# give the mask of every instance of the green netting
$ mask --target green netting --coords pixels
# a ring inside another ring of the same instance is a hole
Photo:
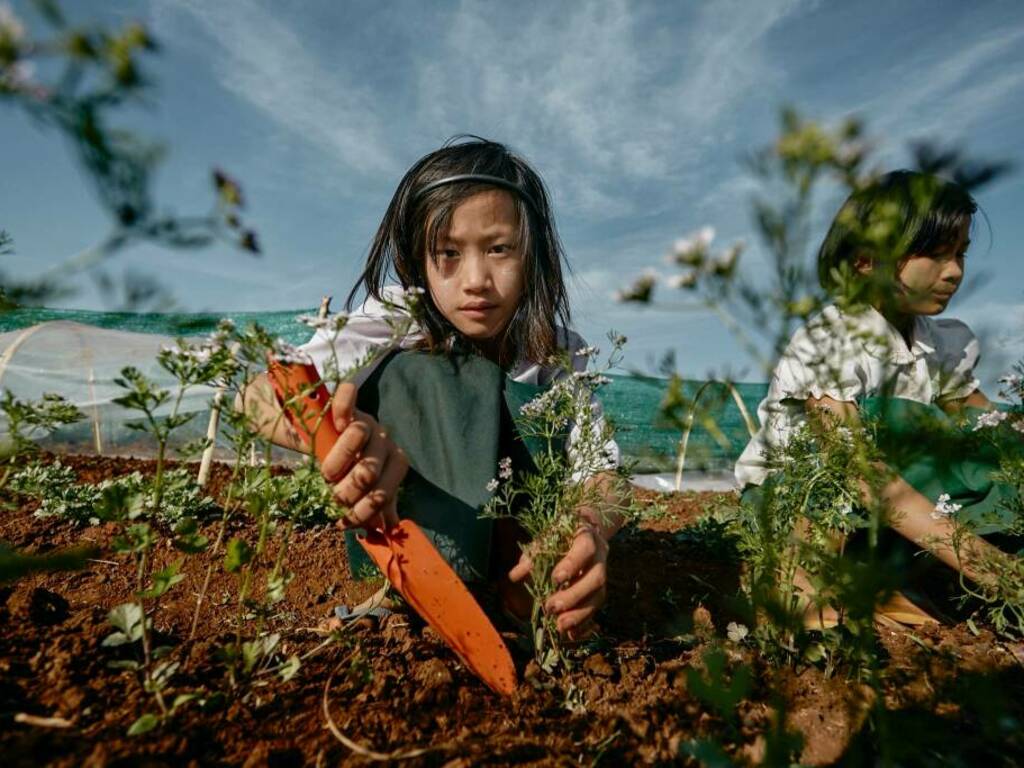
[[[612,383],[603,388],[599,394],[607,415],[615,425],[617,441],[624,457],[636,463],[636,472],[666,472],[674,470],[682,431],[680,425],[673,424],[662,417],[660,407],[668,391],[668,383],[665,379],[637,376],[611,376]],[[743,417],[726,386],[712,383],[701,395],[697,403],[697,414],[687,446],[686,466],[690,469],[715,470],[730,470],[751,438]],[[735,383],[735,387],[755,424],[757,406],[767,393],[767,383]],[[705,382],[696,380],[683,380],[682,395],[691,401]],[[709,431],[707,422],[711,422],[720,434]]]
[[[100,445],[105,453],[145,453],[139,434],[125,428],[132,415],[111,403],[121,392],[112,382],[124,366],[133,365],[168,388],[174,384],[155,362],[158,349],[179,336],[202,336],[213,331],[221,317],[230,317],[240,327],[256,322],[294,344],[307,341],[311,331],[294,320],[301,311],[265,313],[144,314],[42,309],[23,309],[0,314],[0,354],[3,360],[0,388],[11,390],[18,399],[35,399],[45,392],[58,392],[85,411],[89,420],[55,434],[53,443],[65,449],[89,451]],[[665,379],[634,376],[611,376],[612,381],[599,394],[616,434],[624,458],[634,463],[637,472],[666,472],[674,470],[682,426],[665,421],[659,413],[669,385]],[[689,439],[686,461],[688,470],[729,470],[750,438],[742,416],[726,387],[713,382],[700,396],[698,415]],[[191,391],[182,408],[196,415],[180,435],[183,440],[203,435],[214,391],[199,386]],[[751,416],[766,392],[767,384],[740,383],[735,386]],[[704,382],[684,381],[683,398],[692,399]]]
[[[180,313],[141,313],[35,308],[26,308],[0,312],[0,333],[27,328],[40,323],[55,321],[69,321],[106,329],[161,335],[170,337],[208,335],[214,330],[221,319],[230,318],[240,327],[256,322],[274,334],[293,344],[301,344],[308,340],[310,335],[309,328],[296,322],[296,317],[301,314],[311,314],[316,310],[306,309],[272,312]]]

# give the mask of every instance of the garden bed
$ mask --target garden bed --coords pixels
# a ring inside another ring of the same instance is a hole
[[[0,518],[0,539],[19,549],[42,552],[84,543],[101,550],[83,571],[31,575],[0,588],[0,751],[7,765],[330,765],[368,761],[341,742],[327,725],[325,699],[334,729],[366,749],[389,753],[424,750],[406,761],[410,765],[607,764],[668,763],[683,759],[683,749],[724,750],[732,760],[758,762],[781,740],[769,738],[777,712],[785,710],[787,728],[803,736],[803,763],[872,763],[881,750],[905,764],[1014,765],[1024,760],[1024,678],[1020,648],[968,623],[902,632],[880,630],[883,702],[864,684],[838,673],[827,678],[819,668],[772,668],[761,661],[753,650],[726,637],[729,622],[740,622],[735,600],[740,570],[705,527],[693,526],[708,505],[730,501],[724,494],[679,494],[667,497],[641,492],[647,501],[665,500],[669,514],[654,522],[624,531],[613,541],[608,603],[601,618],[601,642],[564,680],[548,681],[512,644],[522,682],[510,701],[496,697],[459,664],[434,633],[412,617],[393,614],[378,627],[354,626],[335,644],[312,631],[336,603],[358,603],[378,585],[349,577],[341,534],[332,527],[296,531],[289,544],[288,565],[295,575],[265,629],[280,633],[283,654],[311,654],[288,683],[271,674],[230,689],[214,650],[234,633],[233,576],[219,567],[223,554],[208,551],[188,558],[180,582],[162,598],[154,616],[154,631],[180,664],[169,693],[200,693],[200,698],[181,707],[167,724],[137,737],[125,733],[153,705],[134,672],[108,666],[132,652],[101,644],[112,631],[106,614],[132,597],[136,577],[126,556],[112,553],[115,524],[79,527],[56,518],[35,518],[37,502],[13,503]],[[731,712],[716,711],[707,696],[688,688],[688,671],[712,648],[722,648],[730,671],[749,664],[753,686]],[[83,482],[153,469],[151,461],[64,456]],[[196,597],[209,563],[217,563],[194,638],[188,639]],[[210,490],[215,499],[228,480],[229,469],[217,465]],[[168,546],[156,550],[154,568],[165,566],[178,555]],[[236,518],[229,535],[253,538],[243,517]],[[201,526],[212,541],[216,521]]]

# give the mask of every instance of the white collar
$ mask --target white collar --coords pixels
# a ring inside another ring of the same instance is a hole
[[[900,332],[875,308],[869,306],[854,313],[837,310],[850,331],[863,339],[866,351],[874,357],[902,364],[911,363],[920,358],[935,352],[934,339],[930,322],[923,316],[914,316],[911,337],[911,342],[909,346]]]

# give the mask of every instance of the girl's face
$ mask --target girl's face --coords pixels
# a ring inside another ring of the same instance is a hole
[[[434,304],[445,318],[468,339],[483,343],[496,339],[506,328],[518,309],[523,292],[524,258],[519,241],[519,223],[515,204],[511,194],[503,190],[486,190],[467,198],[453,210],[448,230],[439,234],[435,254],[426,254],[425,269],[427,286]]]
[[[897,271],[897,278],[903,290],[896,297],[896,309],[906,315],[936,315],[943,311],[959,287],[964,275],[964,258],[969,242],[969,221],[965,221],[955,241],[949,243],[928,254],[913,254],[904,260]]]

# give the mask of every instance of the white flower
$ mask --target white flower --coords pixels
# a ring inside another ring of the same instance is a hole
[[[312,360],[309,355],[282,339],[276,339],[272,355],[277,361],[288,364],[312,364]]]
[[[931,514],[932,519],[940,519],[944,517],[949,517],[955,514],[962,509],[962,505],[951,502],[951,497],[947,492],[939,496],[934,509]]]
[[[340,331],[346,324],[349,316],[345,313],[335,313],[322,317],[315,315],[299,315],[296,319],[298,322],[317,330],[325,330],[335,332]]]
[[[727,626],[727,636],[732,642],[739,643],[743,641],[747,636],[749,632],[748,628],[744,625],[736,622],[730,622]]]
[[[1011,425],[1013,429],[1024,434],[1024,419],[1020,419],[1015,421]]]
[[[5,39],[10,42],[20,42],[24,37],[25,31],[24,26],[11,7],[7,2],[0,5],[0,39]]]
[[[499,481],[493,478],[486,484],[486,491],[493,493],[498,489],[499,485]]]
[[[674,288],[679,289],[693,289],[697,287],[698,279],[698,274],[695,270],[684,274],[672,276],[669,280],[669,285]]]
[[[712,271],[721,276],[727,277],[732,274],[739,256],[743,249],[743,243],[740,242],[733,245],[719,256],[714,262],[712,266]]]
[[[713,227],[706,226],[680,239],[676,240],[673,246],[673,251],[677,259],[681,260],[685,258],[704,254],[710,246],[715,236],[715,231]]]
[[[499,478],[506,480],[511,479],[512,475],[512,461],[511,457],[505,457],[499,461]]]
[[[1006,374],[999,379],[998,382],[1007,386],[1015,388],[1020,388],[1024,382],[1024,378],[1017,374]]]
[[[420,296],[425,294],[425,290],[421,287],[417,286],[412,286],[403,290],[403,294],[407,296]]]
[[[1017,374],[1006,374],[997,381],[1006,388],[1000,391],[1000,396],[1005,397],[1024,397],[1024,377]]]
[[[854,436],[852,430],[847,426],[840,426],[836,429],[836,433],[844,444],[850,445],[854,442]]]
[[[598,355],[600,351],[598,347],[594,346],[585,346],[576,351],[575,355],[578,357],[584,357],[589,358]]]
[[[577,371],[572,374],[573,379],[577,381],[595,386],[601,386],[611,383],[611,379],[594,371]]]
[[[996,427],[1008,418],[1008,413],[1001,411],[993,410],[980,415],[976,421],[973,431],[977,431],[984,428],[991,428]]]

